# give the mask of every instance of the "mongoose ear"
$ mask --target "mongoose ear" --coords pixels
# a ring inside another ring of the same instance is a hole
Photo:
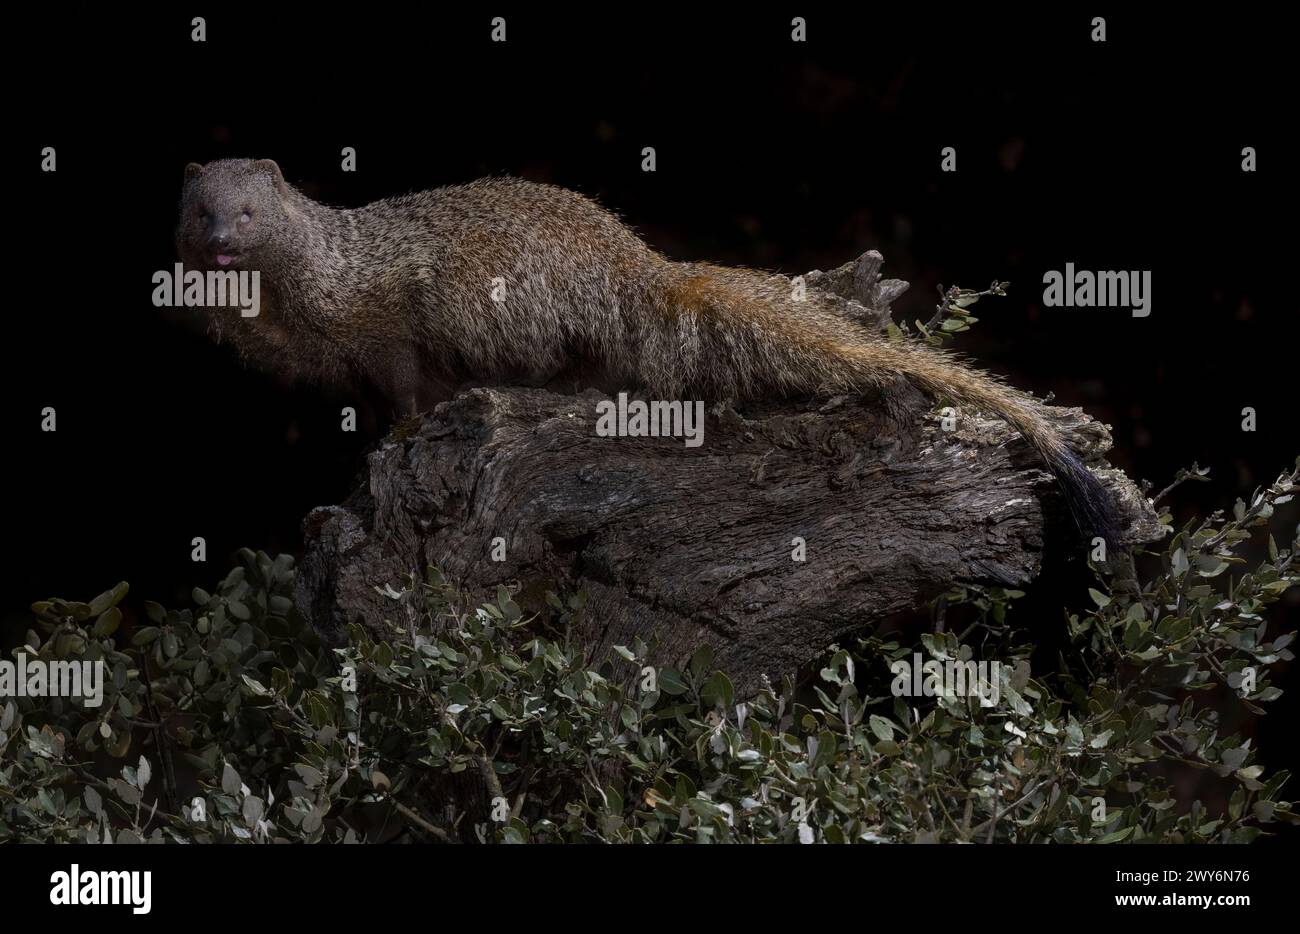
[[[288,194],[288,186],[277,163],[270,159],[254,160],[251,167],[256,171],[267,173],[271,178],[278,192],[283,196]]]
[[[188,181],[202,172],[203,167],[200,163],[191,162],[186,165],[184,173],[184,180]]]
[[[283,177],[279,166],[274,160],[268,159],[263,159],[254,161],[253,168],[260,171],[264,171],[269,173],[277,183],[283,183]]]

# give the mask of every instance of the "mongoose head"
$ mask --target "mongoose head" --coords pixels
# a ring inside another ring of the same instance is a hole
[[[277,234],[289,221],[291,189],[286,185],[278,165],[272,160],[218,160],[203,166],[193,162],[186,166],[176,238],[178,254],[187,265],[198,268],[260,268],[260,253],[277,243]]]

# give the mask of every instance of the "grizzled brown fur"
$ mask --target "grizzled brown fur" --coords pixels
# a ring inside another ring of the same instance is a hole
[[[596,203],[564,188],[498,177],[378,201],[356,209],[336,209],[317,203],[286,183],[273,160],[223,160],[186,167],[177,248],[187,268],[217,269],[216,255],[231,257],[225,269],[261,271],[262,311],[253,319],[215,308],[209,317],[215,338],[234,344],[244,357],[296,380],[370,380],[404,412],[427,407],[466,381],[547,380],[576,368],[642,386],[655,398],[743,399],[887,390],[900,373],[930,396],[991,411],[1005,418],[1031,442],[1060,481],[1084,530],[1113,535],[1113,505],[1107,492],[1073,454],[1035,400],[921,343],[891,341],[847,318],[814,293],[795,302],[789,281],[754,271],[667,260]]]

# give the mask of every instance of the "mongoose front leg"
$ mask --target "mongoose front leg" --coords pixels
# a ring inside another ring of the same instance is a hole
[[[420,377],[418,364],[414,353],[398,353],[393,356],[385,379],[380,380],[381,386],[393,410],[394,417],[399,419],[414,416],[420,411]]]
[[[394,401],[394,418],[401,419],[412,417],[419,413],[420,409],[417,396],[413,393],[400,398]]]

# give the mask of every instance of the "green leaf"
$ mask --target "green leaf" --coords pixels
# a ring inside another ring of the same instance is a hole
[[[273,691],[246,675],[241,674],[242,683],[252,691],[255,696],[269,696]]]
[[[730,680],[722,671],[714,671],[701,691],[701,696],[706,702],[728,710],[734,702],[734,690]]]
[[[693,681],[700,682],[711,666],[714,655],[712,647],[708,645],[701,645],[693,655],[690,662],[690,668]]]
[[[101,612],[92,628],[93,635],[102,638],[106,638],[110,636],[118,629],[122,619],[122,613],[116,606],[112,606]]]
[[[663,667],[658,671],[657,682],[659,690],[670,695],[676,696],[684,694],[690,689],[677,669],[670,667]]]
[[[227,794],[234,795],[239,793],[241,788],[242,782],[239,775],[233,767],[227,762],[223,768],[221,783],[222,790]]]
[[[91,601],[88,608],[88,616],[99,616],[118,603],[124,598],[128,591],[128,586],[126,582],[119,582],[114,588],[101,594]]]

